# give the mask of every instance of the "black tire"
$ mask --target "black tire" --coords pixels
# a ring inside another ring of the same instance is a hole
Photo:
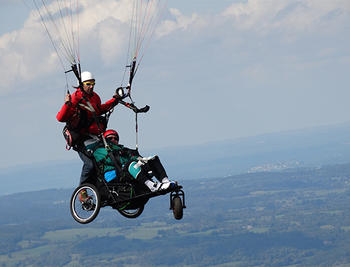
[[[139,207],[134,209],[130,209],[126,208],[122,210],[117,209],[120,214],[127,218],[135,218],[139,217],[142,213],[144,209],[144,205],[142,205]]]
[[[183,215],[183,208],[182,201],[180,197],[177,196],[172,199],[172,204],[174,217],[177,221],[178,220],[182,219]]]
[[[74,191],[71,198],[70,205],[70,209],[72,217],[78,222],[82,224],[87,224],[94,220],[97,216],[100,210],[101,206],[100,194],[94,185],[90,184],[84,184],[77,187]],[[82,203],[79,199],[79,194],[82,190],[86,190],[89,197],[87,200]]]

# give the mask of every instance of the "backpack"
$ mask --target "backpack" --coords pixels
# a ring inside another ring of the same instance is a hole
[[[66,149],[69,150],[77,144],[79,139],[80,135],[77,131],[72,130],[66,125],[63,129],[62,133],[66,141]]]

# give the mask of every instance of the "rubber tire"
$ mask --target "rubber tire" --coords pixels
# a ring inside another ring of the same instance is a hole
[[[136,209],[132,209],[134,210],[132,212],[128,212],[128,210],[127,209],[123,210],[121,210],[117,209],[120,214],[127,218],[135,218],[139,217],[142,213],[144,209],[144,205],[141,206]]]
[[[183,208],[182,201],[180,197],[174,197],[172,200],[173,214],[175,219],[177,220],[181,220],[183,217]]]
[[[75,189],[72,195],[70,202],[70,209],[72,217],[73,217],[78,223],[85,224],[92,222],[97,216],[100,210],[101,206],[101,202],[100,195],[97,189],[94,185],[90,184],[82,184]],[[75,209],[75,205],[77,200],[78,200],[80,205],[78,194],[84,188],[91,190],[95,196],[96,201],[95,206],[95,208],[92,214],[87,218],[80,218]]]

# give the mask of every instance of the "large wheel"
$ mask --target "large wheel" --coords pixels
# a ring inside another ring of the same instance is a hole
[[[82,224],[87,224],[94,220],[98,214],[101,206],[100,195],[98,191],[94,185],[90,184],[83,184],[76,188],[73,193],[71,198],[70,205],[70,209],[72,217],[78,222]],[[83,192],[85,195],[84,190],[87,195],[81,202],[79,199],[79,195]]]
[[[139,207],[134,209],[130,209],[126,208],[121,210],[119,209],[117,209],[120,214],[127,218],[136,218],[141,215],[144,209],[144,205],[142,205]]]
[[[174,218],[178,220],[182,219],[183,215],[183,207],[181,198],[177,196],[176,196],[172,199],[172,203]]]

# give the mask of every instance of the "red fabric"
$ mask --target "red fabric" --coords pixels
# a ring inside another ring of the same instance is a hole
[[[78,107],[87,111],[88,119],[92,119],[93,115],[91,111],[87,110],[86,108],[79,105],[80,103],[86,106],[89,106],[83,97],[83,92],[79,87],[71,96],[71,104],[64,103],[61,109],[58,113],[56,117],[58,121],[63,122],[69,122],[77,111]],[[99,96],[94,91],[91,95],[85,94],[86,97],[95,110],[97,116],[101,115],[107,112],[113,108],[117,104],[117,100],[113,98],[101,105],[101,100]],[[80,133],[90,133],[95,135],[100,134],[99,128],[95,120],[89,127],[88,129],[82,129]]]

